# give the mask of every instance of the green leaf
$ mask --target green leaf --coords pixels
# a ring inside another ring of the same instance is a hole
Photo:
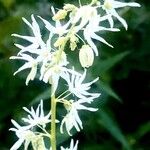
[[[113,89],[106,83],[102,81],[101,80],[98,84],[100,85],[98,86],[102,86],[101,87],[106,93],[114,98],[120,102],[122,102],[121,98],[117,95]]]
[[[146,134],[150,132],[150,122],[148,122],[144,124],[140,126],[140,127],[136,133],[136,138],[140,138],[139,139],[145,135]]]
[[[110,117],[107,113],[102,110],[100,111],[99,112],[100,118],[99,122],[100,124],[101,125],[110,132],[110,133],[115,139],[121,143],[126,150],[131,150],[131,148],[128,142],[125,137],[122,133],[115,121],[111,118],[113,117]]]
[[[131,52],[126,51],[121,53],[120,53],[112,57],[105,60],[101,60],[98,64],[98,67],[97,65],[95,66],[97,71],[101,73],[102,75],[104,73],[113,67],[126,56]]]
[[[0,41],[1,43],[4,39],[4,38],[9,36],[10,37],[12,33],[17,32],[20,27],[21,19],[21,17],[12,17],[5,19],[5,20],[0,22]]]

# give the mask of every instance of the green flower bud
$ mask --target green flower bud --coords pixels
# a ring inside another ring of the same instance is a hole
[[[110,2],[107,0],[105,0],[104,5],[105,8],[108,9],[112,9],[112,5],[111,2]]]
[[[63,8],[64,10],[68,11],[72,11],[77,8],[76,7],[76,6],[72,4],[65,4],[65,6]]]
[[[39,135],[35,136],[35,137],[32,141],[32,145],[34,150],[45,150],[46,149],[45,146],[43,137]]]
[[[71,51],[74,51],[75,50],[77,46],[76,42],[71,42],[70,45]]]
[[[66,42],[66,37],[59,37],[55,43],[54,44],[55,47],[59,47],[60,46]]]
[[[60,9],[53,17],[52,19],[55,21],[58,20],[66,19],[65,18],[67,15],[67,11],[62,9]]]

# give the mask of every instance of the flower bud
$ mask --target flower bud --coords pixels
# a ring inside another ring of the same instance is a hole
[[[76,42],[71,42],[70,45],[71,51],[74,51],[75,50],[77,46]]]
[[[39,135],[35,136],[35,137],[32,141],[32,145],[34,150],[45,150],[46,149],[45,146],[43,137],[40,135]]]
[[[107,0],[105,0],[104,5],[105,8],[108,9],[112,9],[112,5],[111,2],[110,2]]]
[[[60,46],[64,43],[65,43],[66,39],[66,37],[59,37],[55,43],[54,44],[55,47],[59,47]]]
[[[76,6],[72,4],[64,4],[66,5],[62,8],[65,9],[67,11],[72,11],[77,8],[76,7]]]
[[[64,19],[67,15],[67,11],[62,9],[61,9],[53,16],[52,20],[53,19],[54,21]]]
[[[79,40],[74,34],[70,36],[70,47],[73,52],[77,46],[77,44],[76,44]]]
[[[91,66],[92,66],[94,59],[94,54],[92,48],[88,45],[83,45],[79,52],[79,60],[82,67],[87,67],[87,68]]]

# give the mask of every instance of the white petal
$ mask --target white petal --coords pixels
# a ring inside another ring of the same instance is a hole
[[[113,7],[116,8],[127,7],[125,6],[134,7],[140,7],[141,5],[137,3],[133,2],[126,3],[117,1],[114,1],[114,3]]]
[[[35,37],[29,36],[24,36],[16,34],[12,34],[12,36],[18,37],[26,40],[32,43],[36,42]]]
[[[54,32],[55,30],[53,26],[46,20],[39,16],[38,16],[44,23],[46,28],[51,32]]]
[[[26,84],[27,86],[30,80],[34,80],[35,77],[37,72],[37,66],[33,66],[31,69],[31,70],[26,79]]]
[[[32,64],[30,63],[25,63],[24,65],[17,70],[14,74],[15,75],[19,72],[28,68],[31,68],[32,66]]]
[[[99,36],[94,33],[93,33],[91,37],[94,39],[98,40],[103,43],[113,48],[114,47],[107,42],[106,41],[106,40]]]
[[[119,16],[117,12],[113,9],[112,11],[112,15],[116,17],[122,24],[125,28],[127,31],[128,26],[126,22],[123,18]]]
[[[10,150],[16,150],[21,146],[24,141],[24,139],[19,139],[11,148]]]
[[[53,74],[52,77],[53,87],[51,96],[52,95],[53,96],[54,95],[56,90],[58,86],[58,82],[60,77],[59,74]]]
[[[32,26],[24,17],[22,18],[25,23],[32,29],[34,28]]]
[[[85,33],[88,31],[84,30],[84,36],[87,41],[87,42],[93,50],[95,53],[97,57],[98,55],[98,50],[96,46],[92,40],[89,34],[88,36],[88,33]]]

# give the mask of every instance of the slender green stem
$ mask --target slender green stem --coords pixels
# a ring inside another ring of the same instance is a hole
[[[56,120],[55,122],[56,118],[56,101],[55,96],[54,94],[51,98],[51,144],[52,150],[56,150]]]

